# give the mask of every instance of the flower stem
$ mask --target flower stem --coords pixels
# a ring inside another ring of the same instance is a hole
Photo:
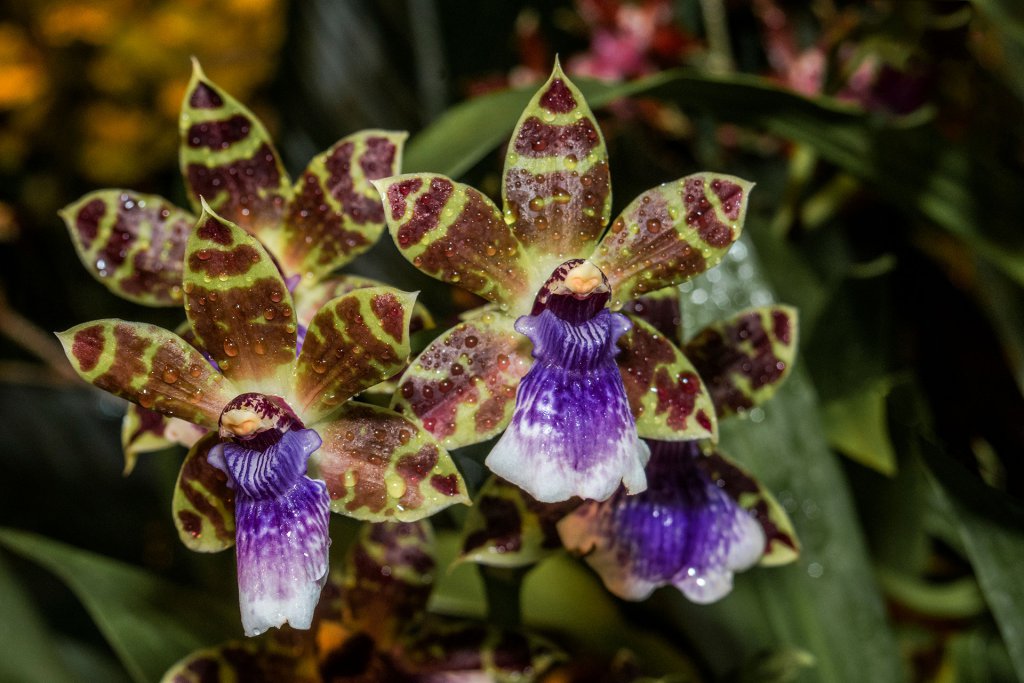
[[[499,628],[510,629],[518,628],[521,624],[521,586],[528,568],[517,568],[495,567],[480,565],[479,569],[484,585],[488,608],[488,621]]]

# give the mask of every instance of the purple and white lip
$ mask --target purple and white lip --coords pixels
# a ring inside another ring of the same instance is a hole
[[[499,476],[515,484],[541,502],[558,502],[574,497],[602,500],[611,496],[622,483],[632,494],[646,488],[644,469],[649,454],[646,445],[639,439],[619,371],[615,363],[616,342],[632,325],[625,316],[605,309],[611,292],[604,274],[590,262],[578,259],[561,264],[538,294],[532,314],[518,318],[515,328],[533,342],[532,355],[537,361],[520,383],[510,424],[485,461],[488,467]]]
[[[280,398],[258,394],[245,394],[230,402],[221,416],[221,436],[232,438],[212,448],[207,461],[228,476],[228,483],[235,491],[236,554],[241,616],[245,635],[252,636],[287,623],[298,629],[309,629],[328,571],[330,499],[324,482],[311,479],[305,475],[309,456],[320,447],[322,440],[315,430],[305,428]]]
[[[658,587],[672,585],[695,603],[711,603],[730,593],[734,573],[749,568],[762,557],[765,547],[765,533],[758,521],[714,482],[697,463],[703,456],[696,442],[651,442],[651,458],[648,467],[649,489],[632,497],[621,490],[605,502],[588,502],[559,522],[558,529],[563,543],[568,549],[585,555],[587,561],[599,574],[611,592],[627,600],[644,600]]]

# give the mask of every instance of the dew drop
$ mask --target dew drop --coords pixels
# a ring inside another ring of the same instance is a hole
[[[327,370],[327,362],[322,357],[313,362],[312,367],[314,371],[318,374],[324,374]]]
[[[544,206],[544,202],[543,198],[539,196],[534,196],[529,202],[529,208],[533,211],[538,212],[542,210]]]
[[[163,372],[162,377],[163,381],[168,384],[174,384],[178,380],[179,376],[178,371],[174,368],[166,368]]]
[[[511,362],[508,356],[504,354],[499,354],[496,359],[499,369],[503,370],[507,370],[509,367]]]
[[[238,355],[238,349],[237,345],[233,340],[229,338],[225,338],[223,342],[223,349],[225,354],[229,357],[234,357]]]

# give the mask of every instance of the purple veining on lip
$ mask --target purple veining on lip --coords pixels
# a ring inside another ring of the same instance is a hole
[[[286,431],[276,443],[262,450],[254,450],[235,443],[218,444],[208,455],[210,463],[227,474],[235,491],[236,547],[241,617],[246,635],[253,636],[288,622],[293,628],[308,629],[328,571],[328,548],[329,498],[324,482],[305,477],[307,457],[322,445],[320,437],[311,428]]]
[[[697,463],[703,456],[695,442],[651,442],[651,458],[648,467],[648,490],[632,497],[621,490],[605,502],[586,504],[559,523],[560,536],[568,548],[589,554],[587,560],[601,576],[609,590],[626,599],[643,600],[656,588],[672,584],[694,602],[709,603],[724,597],[731,590],[733,573],[748,568],[760,558],[764,548],[764,532],[756,520],[704,473]]]
[[[647,458],[647,447],[639,440],[618,369],[615,364],[616,342],[631,326],[626,316],[601,309],[591,319],[575,323],[547,308],[537,315],[519,317],[515,328],[532,340],[535,364],[520,383],[511,424],[487,458],[486,464],[498,475],[524,489],[540,502],[558,502],[574,496],[602,500],[611,495],[621,482],[633,493],[646,487],[643,467]],[[588,301],[562,297],[559,306],[589,307]]]

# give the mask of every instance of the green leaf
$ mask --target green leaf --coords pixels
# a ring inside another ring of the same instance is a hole
[[[35,562],[57,575],[80,599],[135,681],[142,683],[158,681],[173,663],[193,650],[222,641],[239,631],[237,606],[191,589],[182,587],[135,567],[26,532],[0,527],[0,544],[9,550]]]
[[[38,680],[56,683],[71,682],[75,680],[60,660],[54,641],[41,615],[8,566],[2,555],[0,555],[0,602],[3,606],[3,617],[0,621],[0,681],[29,681]]]
[[[966,553],[1004,640],[1018,677],[1024,678],[1024,584],[1020,579],[1020,570],[1024,565],[1024,508],[1016,501],[984,484],[979,478],[945,455],[936,452],[925,444],[925,461],[932,475],[940,500],[956,521]]]
[[[881,378],[849,395],[831,400],[822,406],[822,415],[829,444],[850,458],[887,476],[893,476],[897,467],[896,454],[893,447],[888,429],[887,398],[892,386],[892,379]]]

